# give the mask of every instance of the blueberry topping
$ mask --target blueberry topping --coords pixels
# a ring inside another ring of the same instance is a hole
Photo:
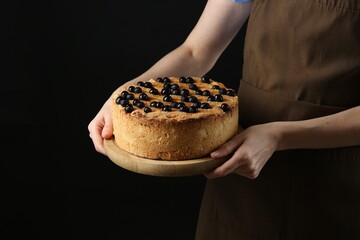
[[[189,101],[189,97],[187,96],[182,96],[181,99],[182,102],[188,102]]]
[[[163,97],[163,101],[167,102],[171,102],[172,101],[172,97],[170,95],[166,95]]]
[[[172,84],[171,87],[171,89],[175,89],[173,90],[178,89],[179,89],[179,85],[175,83],[176,84]]]
[[[224,88],[220,88],[219,90],[219,94],[226,94],[227,90]]]
[[[163,86],[163,88],[171,88],[172,85],[169,83],[165,83]]]
[[[122,91],[120,95],[123,99],[126,99],[126,97],[129,93],[126,91]]]
[[[143,93],[139,95],[139,99],[141,100],[145,100],[145,101],[149,100],[149,98],[147,94],[145,93]]]
[[[186,77],[182,76],[179,78],[179,82],[182,83],[186,83]]]
[[[190,102],[197,102],[198,100],[196,96],[190,96],[188,100]]]
[[[134,95],[134,94],[129,93],[126,97],[127,100],[133,100],[135,98]]]
[[[201,107],[201,103],[200,102],[196,102],[191,105],[196,108],[200,108]]]
[[[135,104],[134,104],[136,107],[141,108],[145,107],[145,106],[144,102],[139,101]]]
[[[209,96],[207,100],[208,101],[216,101],[215,96]]]
[[[178,103],[176,102],[171,102],[170,107],[174,108],[178,108]]]
[[[159,108],[163,108],[164,106],[165,105],[161,102],[156,102],[156,106],[154,107]]]
[[[192,83],[192,84],[189,85],[189,89],[196,90],[198,89],[197,85]]]
[[[168,111],[167,112],[171,111],[171,107],[169,106],[165,106],[161,109],[164,111]]]
[[[170,83],[171,82],[170,78],[166,77],[163,78],[165,84],[166,83]]]
[[[144,85],[145,88],[152,88],[153,86],[151,82],[145,82]]]
[[[183,96],[188,96],[189,94],[189,90],[185,89],[183,89],[180,91],[180,95]]]
[[[187,106],[183,106],[178,109],[182,112],[189,112],[189,108]]]
[[[202,95],[203,93],[203,91],[199,89],[198,88],[195,92],[196,95]]]
[[[139,102],[141,102],[137,99],[134,99],[133,101],[133,105],[135,105]]]
[[[225,103],[221,104],[220,108],[225,112],[231,111],[231,109],[229,105]]]
[[[142,91],[143,90],[139,87],[135,87],[133,91],[135,93],[141,93]]]
[[[189,112],[192,113],[196,113],[198,110],[196,107],[192,106],[189,107]]]
[[[179,89],[172,89],[171,92],[172,95],[180,95],[181,93]]]
[[[160,77],[159,77],[155,80],[158,82],[159,82],[163,83],[164,81],[164,79]]]
[[[153,110],[149,107],[145,107],[144,110],[145,113],[148,113],[152,111]]]
[[[129,86],[128,89],[129,92],[134,92],[135,87],[133,86]]]
[[[213,85],[212,88],[213,89],[219,89],[221,88],[217,85]]]
[[[157,102],[155,101],[154,101],[150,103],[151,108],[152,107],[156,107],[157,106]]]
[[[161,94],[164,95],[170,95],[171,93],[171,89],[169,88],[164,88],[161,90]]]
[[[129,104],[129,100],[125,99],[121,99],[123,100],[120,100],[120,105],[124,107]]]
[[[226,91],[226,95],[231,96],[235,96],[236,94],[236,92],[234,90],[230,89]]]
[[[210,96],[211,94],[209,90],[205,90],[202,92],[202,96]]]
[[[186,83],[194,83],[194,79],[191,77],[187,77],[186,79]]]
[[[124,99],[120,96],[119,96],[115,99],[115,103],[119,105],[120,103],[121,105],[121,101]]]
[[[223,98],[221,94],[217,94],[213,97],[215,97],[215,101],[220,102],[224,101],[223,100]]]
[[[129,104],[125,106],[125,110],[127,113],[131,113],[134,109],[133,110],[133,105]]]
[[[140,86],[144,86],[144,82],[142,81],[140,81],[136,83],[138,84],[136,85]]]
[[[203,109],[210,109],[211,107],[209,103],[201,103],[200,108]]]
[[[151,88],[149,92],[150,93],[156,95],[160,94],[159,93],[159,91],[155,88]]]
[[[183,102],[179,102],[176,107],[177,108],[181,109],[179,108],[184,107],[187,105]]]
[[[201,78],[201,82],[206,83],[210,83],[210,78],[208,76],[204,76]]]

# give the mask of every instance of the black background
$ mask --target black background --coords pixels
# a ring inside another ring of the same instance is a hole
[[[0,2],[1,28],[1,106],[2,110],[1,125],[2,130],[1,145],[2,150],[1,163],[1,240],[17,239],[21,236],[32,239],[193,239],[201,199],[205,183],[205,176],[177,177],[153,177],[130,172],[117,166],[106,157],[96,152],[88,135],[87,125],[116,87],[142,73],[160,58],[183,42],[199,18],[206,1],[169,1],[165,0],[149,1],[141,0],[133,1],[95,0],[81,1],[26,1],[8,0]],[[244,29],[231,44],[208,75],[214,79],[223,82],[236,90],[241,76],[243,39]]]

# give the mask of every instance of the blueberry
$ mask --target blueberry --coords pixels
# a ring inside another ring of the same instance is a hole
[[[176,84],[172,84],[171,87],[171,89],[175,89],[173,90],[178,89],[179,89],[179,85],[175,83]]]
[[[140,86],[144,86],[144,82],[142,81],[140,81],[136,83],[138,84],[136,85]]]
[[[163,83],[164,81],[164,79],[160,77],[159,77],[155,80],[158,82],[159,82]]]
[[[187,77],[186,79],[186,83],[194,83],[194,79],[191,77]]]
[[[172,101],[172,97],[170,95],[166,95],[163,97],[163,101],[167,102],[171,102]]]
[[[226,95],[231,96],[235,96],[236,94],[236,92],[234,90],[230,89],[226,91]]]
[[[165,83],[163,86],[163,88],[171,88],[172,85],[169,83]]]
[[[170,78],[166,77],[163,78],[165,84],[166,83],[170,83],[171,82]]]
[[[189,97],[187,96],[182,96],[181,99],[182,102],[188,102],[189,101]]]
[[[186,77],[182,76],[179,78],[179,82],[182,83],[186,83]]]
[[[125,106],[125,110],[127,113],[131,113],[134,109],[133,110],[133,105],[129,104]]]
[[[201,109],[210,109],[211,107],[209,103],[202,103],[200,106]]]
[[[219,94],[226,94],[227,90],[224,88],[220,88],[219,90]]]
[[[189,107],[189,112],[192,113],[196,113],[198,110],[196,107],[192,106]]]
[[[198,102],[198,100],[196,96],[190,96],[188,99],[189,102]]]
[[[145,113],[148,113],[152,111],[153,110],[149,107],[145,107],[144,110]]]
[[[124,107],[129,104],[129,100],[125,99],[123,99],[120,101],[120,105]]]
[[[204,76],[201,78],[201,82],[206,83],[210,83],[210,78],[208,76]]]
[[[217,85],[213,85],[212,88],[213,89],[219,89],[221,88]]]
[[[198,88],[195,92],[196,95],[202,95],[203,93],[203,91],[199,89]]]
[[[180,91],[180,95],[183,96],[188,96],[189,94],[189,90],[185,89],[183,89]]]
[[[208,101],[216,101],[215,97],[213,96],[209,96],[207,100]]]
[[[145,88],[152,88],[153,86],[151,82],[145,82],[144,85]]]
[[[157,102],[155,101],[154,101],[150,103],[151,108],[152,107],[156,107],[157,106]]]
[[[231,109],[229,105],[225,103],[221,104],[220,108],[225,112],[231,111]]]
[[[145,106],[144,102],[139,101],[135,104],[134,104],[136,107],[141,108],[145,107]]]
[[[182,112],[189,112],[189,108],[187,106],[183,106],[178,109]]]
[[[122,91],[120,95],[122,98],[126,99],[126,97],[129,93],[126,91]]]
[[[224,101],[223,100],[223,98],[221,94],[217,94],[214,96],[215,100],[215,101],[220,102]]]
[[[170,107],[174,108],[178,108],[178,103],[176,102],[171,102]]]
[[[172,95],[180,95],[181,93],[179,89],[172,89],[171,92]]]
[[[191,105],[196,108],[200,108],[201,104],[200,102],[196,102]]]
[[[129,86],[128,89],[129,92],[134,92],[135,87],[133,86]]]
[[[155,88],[151,88],[149,92],[150,93],[156,95],[160,94],[159,93],[159,91]]]
[[[205,90],[202,92],[202,96],[210,96],[211,94],[209,90]]]
[[[133,100],[135,98],[134,95],[134,94],[129,93],[126,97],[127,100]]]
[[[167,112],[171,111],[171,107],[169,106],[165,106],[161,109],[164,111],[168,111]]]
[[[189,85],[189,89],[196,90],[198,89],[197,85],[192,83],[192,84]]]
[[[133,91],[135,93],[141,93],[142,91],[143,90],[139,87],[135,87]]]
[[[121,101],[124,99],[120,96],[119,96],[115,99],[115,103],[119,105],[120,103],[121,105]]]
[[[179,108],[184,107],[187,105],[183,102],[179,102],[176,107],[177,108],[181,109]]]
[[[143,93],[139,95],[139,99],[141,100],[145,100],[145,101],[149,100],[149,98],[147,94],[145,93]]]
[[[169,88],[164,88],[161,90],[161,94],[164,95],[170,95],[171,93],[171,89]]]
[[[156,108],[163,108],[164,106],[165,105],[161,102],[156,102]]]

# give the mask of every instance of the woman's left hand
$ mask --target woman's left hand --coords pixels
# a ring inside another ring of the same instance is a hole
[[[254,180],[258,175],[268,160],[277,149],[277,137],[271,124],[262,124],[260,125],[255,125],[243,130],[215,151],[211,153],[211,157],[216,158],[221,158],[233,154],[226,162],[212,171],[204,174],[209,179],[226,176],[231,173],[235,173]]]

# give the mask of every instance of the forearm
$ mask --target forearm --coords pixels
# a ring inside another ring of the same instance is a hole
[[[269,125],[276,138],[278,141],[278,150],[294,149],[325,148],[330,148],[360,145],[360,106],[358,106],[338,113],[318,118],[300,121],[278,122],[270,123]]]

